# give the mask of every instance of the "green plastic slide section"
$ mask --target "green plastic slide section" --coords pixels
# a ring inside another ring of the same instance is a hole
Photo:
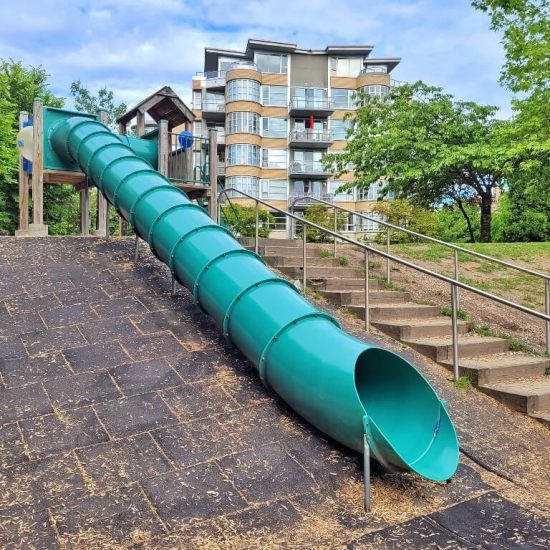
[[[97,121],[75,116],[59,122],[51,132],[51,144],[61,158],[78,164],[121,215],[130,222],[160,260],[166,263],[179,282],[191,290],[199,304],[221,327],[224,335],[258,368],[262,380],[303,417],[325,434],[354,450],[362,452],[365,432],[374,458],[392,471],[412,470],[431,480],[446,480],[454,474],[458,463],[458,443],[453,425],[444,406],[430,385],[412,365],[394,353],[362,342],[343,331],[332,317],[317,310],[287,281],[275,275],[257,255],[244,249],[228,231],[215,223],[202,209],[134,153],[130,147]]]

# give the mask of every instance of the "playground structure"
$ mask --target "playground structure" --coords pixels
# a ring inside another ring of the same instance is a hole
[[[191,133],[194,117],[192,112],[169,86],[165,86],[145,99],[118,119],[119,136],[123,136],[130,146],[150,147],[146,159],[175,185],[203,204],[208,204],[213,192],[215,199],[218,164],[216,154],[210,163],[209,151],[216,151],[216,132],[212,130],[207,138],[191,138],[191,142],[183,147],[179,138],[181,131]],[[20,129],[32,125],[32,162],[21,157],[19,168],[19,226],[15,236],[48,236],[48,228],[44,223],[43,195],[45,185],[71,185],[79,193],[80,205],[80,235],[90,235],[90,187],[88,178],[75,163],[68,165],[60,163],[55,153],[49,146],[44,127],[49,128],[51,120],[44,121],[44,116],[51,117],[66,111],[45,108],[40,100],[35,100],[32,116],[25,112],[20,113]],[[105,199],[98,194],[97,201],[97,219],[94,235],[106,235],[108,205]],[[107,125],[108,117],[107,111],[101,111],[96,115],[91,115]],[[157,127],[147,132],[146,116],[153,120]],[[32,195],[32,218],[29,219],[29,199]],[[135,137],[128,134],[133,121]],[[201,160],[195,164],[193,156],[196,152]]]
[[[453,426],[444,405],[426,380],[406,361],[392,352],[366,344],[343,332],[333,318],[317,310],[303,298],[292,284],[271,272],[256,253],[244,249],[227,230],[216,223],[216,201],[212,194],[207,198],[211,216],[198,200],[194,203],[182,188],[186,185],[196,187],[196,182],[174,186],[162,171],[168,152],[160,138],[165,121],[160,121],[158,139],[152,132],[136,139],[114,134],[96,116],[43,107],[42,130],[39,135],[43,158],[56,160],[66,173],[82,171],[87,181],[95,185],[122,218],[132,225],[138,237],[146,241],[159,259],[168,265],[175,279],[190,290],[201,307],[222,327],[224,336],[237,346],[259,371],[261,379],[302,416],[321,431],[345,445],[365,454],[365,469],[367,482],[370,453],[390,471],[412,470],[429,479],[446,480],[454,474],[458,463],[458,444]],[[211,191],[216,192],[215,154],[209,157]],[[151,154],[157,144],[157,156]],[[367,485],[366,504],[370,500]]]

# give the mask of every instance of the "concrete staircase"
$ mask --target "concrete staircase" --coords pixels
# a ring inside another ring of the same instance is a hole
[[[550,367],[550,359],[512,351],[508,339],[475,334],[471,322],[459,321],[459,369],[461,375],[466,376],[482,391],[517,410],[535,418],[550,426],[550,376],[545,375]],[[439,306],[412,303],[410,293],[403,291],[387,290],[383,281],[372,278],[369,282],[369,309],[371,322],[377,329],[446,367],[452,370],[452,350],[451,319],[441,314]],[[364,291],[364,267],[359,265],[340,266],[337,259],[321,257],[321,250],[310,245],[307,249],[307,274],[308,285],[323,296],[329,302],[339,307],[344,307],[364,320],[365,314]],[[293,240],[260,239],[259,252],[269,264],[291,279],[302,280],[302,242]],[[242,239],[243,245],[250,249],[254,248],[254,239]]]

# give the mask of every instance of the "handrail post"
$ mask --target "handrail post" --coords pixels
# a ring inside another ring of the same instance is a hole
[[[365,331],[370,333],[370,320],[369,297],[369,273],[370,269],[369,262],[369,250],[367,249],[364,254],[365,258],[365,281],[364,285],[365,307]]]
[[[550,279],[545,279],[545,311],[546,315],[550,316]],[[550,321],[546,320],[546,353],[550,355]]]
[[[295,227],[296,223],[293,217],[290,217],[290,239],[293,240],[295,239]],[[292,201],[290,208],[290,214],[294,216],[294,204]]]
[[[307,274],[306,271],[306,259],[307,231],[307,227],[305,222],[304,221],[302,225],[303,227],[303,248],[302,252],[303,258],[303,294],[306,295]]]
[[[371,506],[371,485],[370,462],[370,449],[367,434],[363,434],[363,462],[364,484],[364,506],[366,512],[370,512]]]
[[[334,233],[337,233],[337,210],[335,205],[334,208]],[[333,248],[333,254],[334,258],[336,258],[337,250],[337,239],[335,235],[333,241],[334,241]]]
[[[390,260],[389,256],[388,256],[386,260],[386,280],[387,284],[389,284],[391,280],[390,272],[391,270],[390,264]],[[386,233],[387,233],[386,244],[386,251],[388,255],[390,254],[390,229],[388,226]]]
[[[459,259],[458,250],[454,248],[454,276],[456,281],[459,282]],[[459,290],[457,287],[457,294],[456,298],[457,302],[457,310],[460,310],[460,303]]]
[[[260,202],[256,201],[255,208],[255,253],[258,254],[259,252],[259,203]]]
[[[459,377],[459,369],[458,346],[458,332],[457,309],[457,288],[456,284],[451,284],[451,302],[452,324],[452,346],[453,368],[453,375],[455,382]]]

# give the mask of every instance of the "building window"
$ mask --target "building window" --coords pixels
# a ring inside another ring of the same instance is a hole
[[[194,122],[193,125],[193,131],[194,137],[201,137],[202,135],[202,122],[198,121],[200,122]]]
[[[266,168],[287,168],[287,153],[286,149],[271,149],[267,148],[262,150],[262,166]]]
[[[385,65],[366,65],[363,71],[365,73],[387,73],[387,66]]]
[[[336,191],[347,182],[341,181],[330,181],[328,185],[329,193],[334,196],[334,200],[339,201],[354,201],[355,199],[354,192],[354,188],[349,189],[341,192]]]
[[[251,176],[227,176],[225,184],[226,188],[233,187],[241,191],[249,194],[256,197],[259,197],[260,182],[259,178]],[[237,197],[240,196],[236,193],[231,194]]]
[[[277,231],[286,231],[287,227],[287,216],[282,213],[273,211],[269,213],[271,214],[272,220],[268,221],[267,226],[271,229]]]
[[[201,90],[193,90],[193,109],[196,109],[201,110],[202,94]]]
[[[384,221],[384,216],[380,213],[369,211],[363,211],[358,213],[367,216],[372,219],[359,218],[358,230],[366,232],[376,232],[380,231],[380,224],[375,220]]]
[[[371,95],[382,97],[389,93],[389,86],[381,85],[370,85],[361,87],[361,92]]]
[[[228,69],[231,64],[239,61],[239,59],[227,57],[222,57],[218,58],[218,65],[220,76],[223,76]]]
[[[229,101],[242,100],[258,102],[260,101],[260,83],[251,79],[236,79],[227,82],[226,93],[226,100]]]
[[[332,103],[334,108],[339,109],[354,109],[356,105],[353,96],[356,90],[347,89],[343,89],[333,88],[331,91]]]
[[[226,119],[226,130],[227,134],[240,133],[248,133],[259,134],[259,122],[260,118],[258,114],[253,112],[241,112],[237,111],[237,112],[228,113]]]
[[[357,77],[363,67],[363,57],[346,57],[342,58],[331,58],[331,75],[341,77]]]
[[[385,186],[385,181],[380,181],[374,183],[370,185],[368,189],[360,188],[358,190],[358,200],[367,200],[372,201],[377,200],[382,197],[382,192]]]
[[[260,149],[258,145],[244,144],[231,144],[226,147],[227,157],[227,166],[236,165],[246,165],[259,166],[260,156]]]
[[[287,118],[282,118],[262,117],[262,136],[266,137],[285,138],[287,137]]]
[[[287,55],[283,54],[278,54],[256,53],[255,57],[255,61],[258,66],[262,72],[283,74],[287,74]]]
[[[292,107],[302,109],[307,108],[316,109],[329,107],[329,103],[326,90],[322,88],[296,87],[291,89],[292,95]]]
[[[285,86],[266,85],[262,87],[262,101],[263,105],[282,106],[287,106],[287,100],[288,88]]]
[[[351,127],[351,122],[348,120],[337,120],[331,119],[331,126],[332,136],[334,140],[346,140],[348,136],[348,131]]]
[[[279,200],[286,200],[288,197],[287,187],[288,188],[287,180],[263,179],[261,182],[261,188],[262,198],[266,199]]]

